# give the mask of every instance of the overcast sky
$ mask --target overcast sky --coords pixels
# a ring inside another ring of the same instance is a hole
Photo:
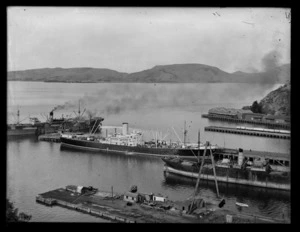
[[[63,67],[61,68],[81,67],[107,68],[122,72],[136,72],[151,68],[156,65],[191,63],[200,63],[215,66],[227,72],[242,71],[250,72],[262,70],[262,58],[272,51],[277,51],[280,55],[278,59],[279,64],[290,63],[290,9],[278,8],[136,8],[117,8],[111,7],[107,8],[55,7],[7,7],[8,17],[8,71],[29,69]]]

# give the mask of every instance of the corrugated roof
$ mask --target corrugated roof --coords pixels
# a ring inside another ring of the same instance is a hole
[[[123,194],[126,196],[137,197],[138,197],[138,193],[127,192]]]
[[[239,113],[254,113],[250,110],[236,109],[232,108],[218,107],[214,108],[213,108],[208,111],[210,113],[217,113],[222,114],[235,115]]]

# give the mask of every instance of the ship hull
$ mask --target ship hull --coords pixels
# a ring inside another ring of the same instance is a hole
[[[35,135],[37,130],[37,128],[32,128],[28,129],[15,129],[7,130],[7,135],[10,136],[18,136],[31,135]]]
[[[110,144],[103,143],[99,142],[83,140],[67,138],[61,137],[61,144],[63,147],[67,147],[71,148],[76,149],[107,152],[116,152],[135,155],[143,155],[158,156],[162,157],[167,156],[179,156],[183,157],[187,159],[196,159],[195,153],[196,155],[198,151],[192,152],[188,149],[158,148],[139,146],[129,146]],[[203,151],[201,149],[201,154]]]
[[[252,186],[274,189],[286,190],[290,190],[290,173],[282,173],[279,175],[274,175],[271,173],[260,171],[255,171],[248,169],[241,169],[235,168],[221,167],[215,166],[216,172],[216,179],[221,182]],[[164,160],[165,164],[164,169],[165,172],[179,175],[192,178],[198,178],[199,172],[199,165],[192,165],[186,166],[176,162],[172,163],[171,161],[167,162]],[[201,174],[200,179],[214,181],[215,179],[213,172],[212,164],[203,166]]]

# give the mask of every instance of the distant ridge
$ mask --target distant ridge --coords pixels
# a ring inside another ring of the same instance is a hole
[[[154,66],[153,68],[133,73],[127,73],[115,71],[110,69],[86,67],[74,68],[50,68],[34,69],[19,71],[12,71],[8,72],[7,81],[31,81],[54,82],[69,82],[90,83],[99,82],[142,83],[149,83],[153,82],[160,83],[284,83],[290,79],[290,64],[286,64],[275,68],[267,72],[253,73],[247,73],[239,71],[232,73],[226,72],[216,67],[202,64],[183,64],[161,65]]]

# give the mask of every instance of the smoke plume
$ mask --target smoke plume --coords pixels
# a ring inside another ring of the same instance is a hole
[[[265,55],[262,59],[262,64],[264,72],[262,74],[261,79],[261,83],[272,84],[278,83],[282,83],[286,82],[287,79],[289,79],[289,70],[284,68],[280,63],[282,56],[277,50],[273,50]]]

